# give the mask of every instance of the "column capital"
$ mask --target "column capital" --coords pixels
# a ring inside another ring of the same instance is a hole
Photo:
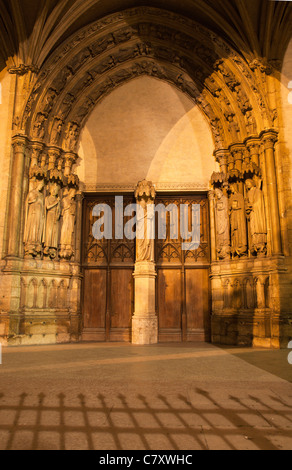
[[[245,139],[244,143],[248,150],[252,151],[256,149],[257,150],[259,150],[260,144],[261,146],[261,141],[259,137],[257,136],[250,136],[246,139]]]
[[[228,162],[230,155],[230,151],[227,149],[219,149],[214,152],[214,155],[217,163],[219,163],[220,167],[220,171],[225,174],[227,174],[228,170]]]
[[[270,129],[262,132],[260,135],[261,140],[264,145],[265,150],[272,149],[274,149],[274,146],[278,139],[278,133],[276,130]]]
[[[24,154],[27,147],[28,142],[26,136],[22,135],[16,135],[12,137],[12,144],[15,153],[22,153]]]

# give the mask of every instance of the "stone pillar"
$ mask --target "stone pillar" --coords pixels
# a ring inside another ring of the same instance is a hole
[[[210,219],[210,224],[211,244],[211,262],[213,262],[217,261],[216,242],[216,236],[215,215],[215,207],[214,203],[215,195],[214,191],[209,191],[208,194],[209,201]]]
[[[26,138],[21,135],[16,135],[13,139],[12,143],[13,149],[13,158],[11,178],[10,200],[9,207],[8,234],[8,244],[7,255],[10,257],[19,257],[19,251],[22,214],[23,188],[25,164],[26,152]]]
[[[152,212],[149,206],[153,208],[155,197],[155,190],[151,182],[143,181],[138,184],[135,194],[138,203],[141,207],[141,212],[138,216],[137,227],[137,240],[136,261],[134,274],[135,284],[135,310],[132,322],[132,344],[145,345],[158,343],[158,320],[156,312],[156,268],[154,258],[154,236],[152,240],[150,236],[149,225],[155,221],[148,212]]]
[[[277,140],[277,131],[271,130],[262,132],[261,136],[264,147],[265,162],[267,183],[268,191],[268,201],[270,209],[271,220],[272,248],[272,254],[277,255],[282,255],[280,219],[277,186],[274,147]]]

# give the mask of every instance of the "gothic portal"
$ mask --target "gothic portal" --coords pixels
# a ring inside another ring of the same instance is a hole
[[[145,1],[141,7],[131,0],[114,2],[70,0],[66,2],[47,2],[46,7],[25,7],[25,3],[0,1],[1,43],[0,160],[1,164],[0,213],[0,341],[7,345],[40,344],[85,341],[131,341],[137,345],[164,342],[209,341],[220,344],[286,347],[292,336],[292,292],[291,133],[289,129],[292,111],[289,89],[292,79],[291,4],[256,0],[257,8],[248,10],[244,2],[228,2],[221,11],[216,1],[176,2]],[[122,236],[98,240],[92,235],[97,218],[94,212],[95,205],[103,204],[110,208],[110,225],[115,229],[117,197],[124,207],[137,203],[143,208],[142,219],[147,219],[147,206],[174,207],[181,222],[182,207],[199,207],[200,217],[197,247],[183,250],[181,234],[170,236],[174,224],[167,209],[165,235],[142,241],[127,238],[124,231],[127,217],[122,222]]]

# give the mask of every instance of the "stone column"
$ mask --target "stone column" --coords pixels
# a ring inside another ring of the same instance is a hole
[[[12,143],[13,149],[13,158],[11,178],[10,200],[9,207],[8,234],[8,244],[7,255],[10,257],[18,257],[19,255],[20,234],[21,230],[22,213],[23,189],[24,176],[26,152],[26,138],[21,135],[16,135],[13,139]]]
[[[210,225],[211,245],[211,262],[213,262],[217,261],[216,242],[216,236],[215,215],[215,207],[214,203],[215,195],[214,191],[209,191],[208,194],[209,201],[210,219]]]
[[[275,144],[277,140],[277,132],[273,130],[270,130],[262,132],[261,136],[264,147],[265,162],[267,183],[268,191],[268,201],[270,209],[271,220],[272,248],[272,254],[277,255],[282,254],[280,221],[279,208],[278,195],[277,188],[276,171],[274,149]]]
[[[151,211],[149,205],[153,208],[155,197],[155,190],[151,182],[143,181],[138,184],[135,194],[137,202],[141,207],[141,212],[138,216],[137,227],[137,240],[136,261],[134,274],[135,284],[135,310],[132,322],[132,344],[145,345],[158,343],[158,320],[156,312],[156,269],[154,257],[154,240],[150,236],[149,225],[153,223],[153,214],[148,215]]]

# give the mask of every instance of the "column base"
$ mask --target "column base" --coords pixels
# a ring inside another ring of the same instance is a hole
[[[132,344],[140,345],[144,345],[157,344],[158,342],[158,319],[156,314],[148,315],[142,316],[143,315],[136,316],[134,315],[132,322]]]

